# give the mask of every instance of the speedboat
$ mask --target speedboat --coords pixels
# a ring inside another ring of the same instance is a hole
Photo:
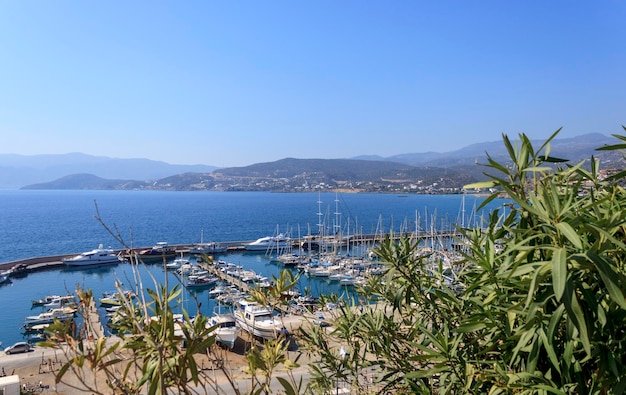
[[[269,307],[263,306],[255,302],[251,302],[246,300],[239,300],[239,307],[233,314],[240,328],[257,337],[269,340],[275,339],[288,334],[287,330],[279,319],[275,317]]]
[[[237,321],[232,313],[215,313],[207,320],[207,328],[215,327],[211,333],[211,334],[215,334],[216,342],[224,345],[232,350],[241,329],[237,325]]]
[[[71,258],[63,259],[62,262],[69,266],[84,266],[97,265],[116,264],[124,261],[114,250],[109,248],[105,249],[101,243],[99,247],[90,251],[82,253]]]
[[[248,251],[269,251],[276,250],[274,251],[284,250],[292,247],[292,240],[288,237],[281,233],[276,236],[268,236],[260,238],[251,243],[245,244],[245,249]]]

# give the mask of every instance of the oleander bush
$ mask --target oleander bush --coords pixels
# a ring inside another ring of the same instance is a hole
[[[574,165],[550,156],[550,141],[557,135],[558,131],[536,150],[526,136],[521,134],[518,144],[503,138],[510,157],[508,163],[499,163],[488,157],[485,173],[491,181],[467,187],[491,188],[495,191],[482,206],[505,195],[507,204],[489,214],[484,227],[460,229],[462,246],[456,257],[448,250],[447,256],[425,251],[415,240],[385,241],[375,252],[386,264],[386,274],[378,281],[372,281],[360,290],[362,298],[373,301],[361,312],[353,308],[342,308],[332,331],[318,328],[306,334],[309,352],[321,362],[312,367],[312,387],[321,393],[345,386],[357,393],[386,392],[393,393],[490,394],[509,393],[532,394],[623,394],[626,388],[626,275],[626,194],[622,185],[624,171],[607,177],[594,158]],[[616,135],[620,143],[599,149],[618,150],[626,148],[626,137]]]

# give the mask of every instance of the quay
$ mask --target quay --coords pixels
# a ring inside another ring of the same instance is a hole
[[[348,237],[338,238],[331,236],[320,237],[318,240],[326,240],[338,242],[344,245],[348,243],[356,245],[373,244],[381,242],[384,238],[389,237],[396,239],[403,237],[409,237],[417,240],[421,240],[425,241],[437,239],[444,239],[453,240],[461,235],[455,230],[441,230],[433,232],[410,232],[387,234],[383,235],[379,234],[370,234],[352,235]],[[23,273],[54,269],[64,266],[63,259],[70,258],[81,253],[76,253],[28,258],[8,262],[0,263],[0,271],[4,272],[14,270],[19,270]],[[219,244],[227,247],[227,252],[245,251],[245,245],[255,240],[241,241],[219,242]],[[189,253],[190,249],[196,244],[174,244],[169,246],[174,247],[177,255],[183,253]],[[114,250],[128,257],[130,254],[151,248],[153,246],[142,247],[134,248],[130,251],[124,250]],[[308,238],[292,238],[293,248],[299,248],[307,242]]]

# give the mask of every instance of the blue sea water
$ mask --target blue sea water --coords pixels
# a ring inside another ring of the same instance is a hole
[[[482,201],[481,197],[454,195],[423,195],[308,193],[220,192],[74,191],[46,191],[0,190],[0,263],[33,257],[78,253],[93,249],[101,243],[116,249],[121,247],[95,218],[96,204],[101,217],[108,226],[118,230],[128,245],[150,247],[160,240],[174,244],[189,244],[204,241],[243,241],[283,232],[295,237],[317,232],[320,222],[328,230],[341,228],[343,233],[384,233],[406,231],[452,228],[455,224],[476,222],[481,215],[474,210]],[[116,278],[127,284],[132,278],[130,265],[121,264],[98,269],[57,269],[31,273],[24,277],[13,278],[10,283],[0,285],[0,309],[4,316],[0,331],[0,340],[5,346],[24,339],[21,328],[25,316],[39,313],[41,308],[31,308],[31,301],[48,295],[73,293],[77,286],[92,290],[97,298],[102,292],[114,290]],[[270,262],[262,253],[237,252],[219,256],[224,260],[235,263],[269,277],[279,274],[282,267]],[[318,294],[342,291],[325,280],[303,278],[301,285]],[[208,298],[208,289],[195,293],[203,314],[211,314],[215,302]],[[160,281],[168,275],[171,285],[177,281],[171,274],[166,274],[159,265],[151,265],[141,270],[148,270]],[[182,298],[186,308],[193,314],[197,311],[192,295],[187,294]],[[487,209],[501,206],[502,201],[495,200]],[[145,285],[154,289],[154,284]]]

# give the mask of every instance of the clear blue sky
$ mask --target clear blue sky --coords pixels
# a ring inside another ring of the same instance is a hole
[[[590,1],[213,1],[4,1],[0,3],[0,153],[45,154],[76,152],[120,158],[148,158],[176,164],[204,164],[220,166],[240,166],[286,158],[345,158],[365,154],[390,155],[431,151],[451,151],[476,142],[499,141],[503,132],[513,137],[522,132],[533,138],[545,138],[562,125],[561,138],[595,132],[606,134],[620,133],[626,121],[626,2],[620,0]]]

